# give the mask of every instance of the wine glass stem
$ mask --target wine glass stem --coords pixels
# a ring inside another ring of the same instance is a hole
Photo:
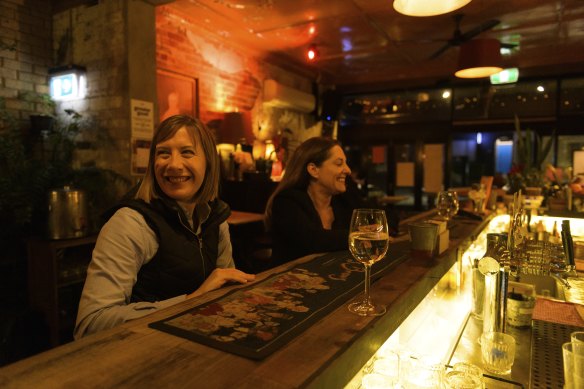
[[[371,304],[370,295],[370,281],[371,265],[369,264],[365,264],[365,286],[364,299],[363,304],[365,305],[369,305]]]

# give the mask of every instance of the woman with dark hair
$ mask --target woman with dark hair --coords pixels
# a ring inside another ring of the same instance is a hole
[[[276,265],[313,253],[343,250],[348,249],[348,238],[350,221],[353,209],[361,206],[359,198],[346,191],[349,184],[351,171],[348,166],[343,150],[337,141],[321,137],[315,137],[305,141],[295,150],[287,164],[285,173],[281,181],[268,201],[266,208],[266,225],[272,236],[273,245],[272,258]]]
[[[150,151],[148,168],[134,197],[124,201],[111,211],[111,216],[100,232],[93,252],[80,302],[74,336],[79,338],[87,334],[110,328],[129,320],[144,316],[157,310],[221,287],[228,281],[247,283],[256,277],[234,269],[227,219],[230,213],[229,207],[217,197],[218,191],[220,163],[212,133],[199,121],[187,115],[174,115],[161,122],[154,135]]]

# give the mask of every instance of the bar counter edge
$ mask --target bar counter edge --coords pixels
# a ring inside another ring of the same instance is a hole
[[[448,250],[437,258],[427,261],[406,257],[397,266],[371,285],[371,298],[387,307],[387,313],[377,318],[360,317],[350,313],[344,304],[322,319],[273,354],[261,361],[251,360],[221,351],[178,337],[149,328],[148,324],[179,313],[202,303],[221,296],[240,286],[226,287],[196,299],[188,300],[147,316],[17,362],[0,369],[0,388],[43,387],[107,387],[164,386],[195,387],[203,383],[206,388],[235,386],[241,388],[261,387],[280,388],[302,387],[307,388],[343,388],[353,377],[459,259],[462,251],[472,242],[489,221],[488,216],[484,221],[466,222],[464,230],[456,239],[451,239]],[[311,255],[259,274],[259,280],[313,258]]]

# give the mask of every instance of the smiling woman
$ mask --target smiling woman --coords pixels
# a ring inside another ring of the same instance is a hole
[[[351,170],[348,166],[344,152],[337,141],[321,137],[315,137],[307,140],[296,149],[287,164],[286,173],[269,200],[266,209],[266,222],[272,234],[274,263],[279,264],[309,254],[347,249],[349,227],[352,210],[361,206],[360,198],[351,190],[354,185],[350,178]]]
[[[212,134],[200,121],[185,115],[174,115],[163,121],[155,132],[150,151],[147,171],[134,197],[119,204],[110,211],[111,216],[100,232],[93,253],[80,303],[75,332],[76,338],[146,315],[162,308],[221,287],[228,281],[247,283],[256,277],[234,269],[227,219],[230,213],[229,207],[218,198],[219,162]]]

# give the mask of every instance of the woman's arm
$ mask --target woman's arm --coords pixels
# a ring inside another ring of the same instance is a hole
[[[232,253],[232,246],[230,240],[229,226],[227,222],[223,222],[219,227],[219,232],[218,255],[216,264],[218,268],[234,268],[235,265]]]
[[[175,297],[171,299],[152,303],[148,302],[130,303],[133,286],[136,282],[138,272],[143,265],[150,261],[158,249],[158,242],[155,234],[139,213],[128,208],[122,208],[116,212],[100,231],[92,256],[92,260],[88,268],[86,280],[80,301],[74,335],[77,339],[87,334],[110,328],[129,320],[141,317],[185,299],[184,295]]]

